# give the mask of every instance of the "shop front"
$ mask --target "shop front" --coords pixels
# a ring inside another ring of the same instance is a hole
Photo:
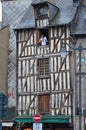
[[[15,127],[19,130],[70,130],[72,128],[72,124],[70,122],[71,117],[68,115],[65,116],[65,115],[54,116],[48,115],[45,116],[46,115],[40,116],[41,118],[40,120],[39,117],[35,118],[35,119],[34,121],[34,116],[20,116],[16,117],[15,122],[17,127]],[[40,121],[35,120],[37,119]]]

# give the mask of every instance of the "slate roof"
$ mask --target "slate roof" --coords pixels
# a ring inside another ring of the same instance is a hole
[[[78,15],[75,19],[73,23],[71,33],[76,35],[81,34],[79,35],[84,34],[86,35],[86,6],[81,6],[80,11],[79,9]]]
[[[55,18],[50,25],[51,26],[68,24],[72,21],[75,15],[76,11],[76,9],[77,7],[73,5],[73,0],[46,0],[48,1],[44,0],[37,0],[35,1],[33,0],[32,5],[31,5],[30,6],[27,11],[20,23],[17,25],[15,29],[21,29],[30,28],[34,28],[35,26],[35,25],[34,10],[32,6],[33,5],[35,4],[39,4],[41,1],[41,3],[44,2],[49,2],[56,6],[60,9],[59,14],[58,12]]]

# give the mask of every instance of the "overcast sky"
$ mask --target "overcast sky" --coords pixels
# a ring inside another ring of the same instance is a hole
[[[2,20],[2,11],[1,0],[0,3],[0,23]]]

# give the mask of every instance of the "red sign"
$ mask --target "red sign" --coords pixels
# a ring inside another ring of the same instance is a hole
[[[37,123],[38,121],[39,123],[41,119],[41,115],[39,114],[35,114],[33,117],[33,121]]]

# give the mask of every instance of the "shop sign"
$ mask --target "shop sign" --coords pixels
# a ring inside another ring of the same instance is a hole
[[[33,123],[33,130],[42,130],[42,123]]]

